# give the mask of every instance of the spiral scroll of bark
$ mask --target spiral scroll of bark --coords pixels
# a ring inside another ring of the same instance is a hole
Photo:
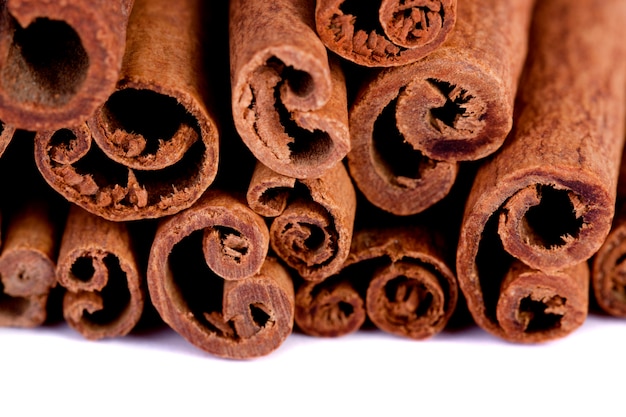
[[[518,95],[515,128],[500,152],[479,169],[466,205],[457,254],[457,272],[460,285],[467,299],[469,309],[478,324],[493,334],[511,341],[536,342],[564,336],[582,324],[586,311],[587,288],[585,266],[578,266],[597,251],[609,233],[614,212],[618,173],[624,138],[624,113],[626,109],[626,46],[620,40],[626,33],[622,24],[626,16],[626,3],[619,1],[584,0],[574,3],[564,0],[539,1],[534,12],[526,71]],[[515,327],[507,326],[503,317],[522,317]],[[506,302],[510,291],[514,291],[520,302]],[[517,266],[519,260],[525,268]]]
[[[417,63],[383,71],[363,84],[350,112],[350,125],[352,149],[348,156],[351,175],[370,202],[385,210],[398,215],[408,215],[421,212],[447,195],[456,177],[458,161],[481,159],[494,152],[501,146],[512,127],[514,98],[526,54],[533,0],[518,0],[503,2],[496,0],[480,0],[460,3],[458,9],[459,22],[449,39],[435,52]]]
[[[338,272],[349,253],[356,208],[356,197],[354,189],[345,169],[342,164],[336,165],[318,179],[298,180],[274,172],[262,164],[258,162],[248,188],[247,201],[251,208],[261,215],[274,218],[270,227],[270,242],[273,249],[279,257],[298,272],[300,276],[309,281],[319,281]]]
[[[340,336],[357,330],[365,320],[365,313],[375,325],[386,332],[418,340],[428,338],[439,332],[445,327],[455,308],[458,296],[458,287],[456,279],[448,264],[443,252],[445,246],[440,237],[423,227],[408,227],[400,229],[394,228],[375,230],[362,230],[355,234],[350,253],[339,274],[320,283],[305,283],[298,290],[296,296],[296,323],[305,333],[318,336]],[[358,287],[367,288],[365,292],[359,291]]]
[[[62,239],[57,264],[56,274],[58,282],[67,290],[63,300],[63,315],[68,324],[89,340],[127,335],[135,326],[143,313],[145,295],[144,278],[137,260],[129,231],[124,223],[111,222],[89,213],[76,206],[71,206]]]
[[[58,246],[59,228],[49,205],[42,201],[34,200],[27,203],[8,218],[0,260],[0,326],[33,327],[41,325],[47,317],[46,307],[50,290],[56,285],[55,270],[55,263]]]
[[[134,0],[68,0],[63,2],[43,0],[7,0],[2,3],[0,33],[0,119],[16,127],[31,130],[49,130],[79,123],[87,119],[107,98],[112,92],[118,79],[124,53],[128,20]]]
[[[117,89],[87,123],[54,131],[39,132],[36,137],[35,154],[38,167],[47,182],[68,200],[97,215],[115,221],[155,218],[173,214],[192,205],[214,180],[217,171],[218,153],[218,135],[214,120],[206,104],[200,47],[196,40],[201,31],[198,0],[185,0],[172,9],[170,2],[139,0],[135,4],[129,25],[127,49]]]
[[[321,39],[328,48],[342,57],[362,66],[375,67],[401,66],[419,60],[439,48],[453,30],[457,19],[457,0],[384,0],[376,2],[367,2],[356,0],[317,0],[316,9],[316,29]]]
[[[265,355],[276,349],[291,332],[293,325],[293,284],[286,270],[274,259],[266,257],[269,245],[269,234],[263,219],[248,208],[244,201],[223,192],[210,191],[191,208],[163,221],[159,226],[151,250],[148,268],[148,283],[152,301],[161,316],[172,328],[197,347],[217,356],[232,358],[247,358]]]
[[[343,74],[337,59],[330,60],[324,47],[313,29],[313,5],[311,0],[284,0],[269,2],[262,0],[235,0],[230,2],[230,38],[232,109],[235,125],[242,139],[258,160],[273,170],[284,175],[301,179],[318,177],[340,161],[350,149],[346,88]]]

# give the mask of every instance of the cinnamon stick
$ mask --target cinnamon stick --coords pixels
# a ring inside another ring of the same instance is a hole
[[[221,191],[210,190],[192,207],[164,221],[159,225],[150,254],[147,277],[152,301],[161,316],[172,328],[197,347],[215,355],[230,358],[247,358],[265,355],[278,348],[291,331],[293,324],[293,285],[287,272],[276,260],[266,257],[269,244],[269,234],[262,218],[249,209],[243,200]]]
[[[354,189],[346,171],[341,163],[329,169],[321,178],[297,180],[277,173],[258,162],[247,191],[247,200],[250,207],[261,215],[274,218],[270,227],[270,241],[272,248],[280,258],[297,271],[300,276],[309,281],[319,281],[339,271],[349,252],[356,208],[356,197]]]
[[[493,334],[512,341],[535,342],[564,336],[581,324],[586,314],[587,290],[585,266],[579,266],[597,251],[608,234],[614,212],[617,179],[624,135],[626,68],[626,47],[621,40],[624,34],[623,22],[626,17],[626,4],[618,0],[608,1],[588,0],[573,2],[562,0],[545,0],[537,3],[533,19],[528,61],[518,97],[515,126],[511,135],[499,153],[479,169],[466,205],[457,254],[457,272],[460,285],[467,299],[469,309],[478,324]],[[510,285],[508,275],[512,275],[517,299],[508,303]],[[510,324],[504,324],[502,316],[514,318]],[[526,265],[518,268],[515,258]]]
[[[457,0],[426,0],[414,2],[407,2],[396,0],[384,0],[377,2],[366,2],[350,0],[317,0],[316,9],[316,26],[319,36],[328,48],[344,58],[363,66],[398,66],[407,64],[422,58],[438,48],[455,27]]]
[[[129,231],[124,223],[111,222],[89,213],[76,206],[71,206],[61,243],[56,271],[58,282],[67,290],[63,299],[63,316],[70,326],[82,334],[85,338],[93,340],[126,335],[135,327],[143,312],[145,295],[142,272],[139,267]]]
[[[70,201],[95,214],[114,221],[155,218],[173,214],[192,205],[213,181],[217,172],[218,150],[218,134],[214,119],[207,105],[207,91],[202,74],[202,53],[198,39],[202,30],[199,0],[185,0],[172,7],[170,2],[163,0],[137,0],[129,23],[127,47],[120,78],[115,91],[87,123],[55,131],[39,132],[36,138],[35,157],[41,173],[52,187]]]
[[[46,202],[35,199],[26,203],[20,208],[14,207],[15,211],[9,218],[0,258],[0,326],[33,327],[41,325],[47,317],[46,305],[50,291],[56,284],[55,271],[55,261],[58,248],[58,220],[54,218],[51,208]]]
[[[504,2],[496,0],[461,1],[458,6],[458,21],[454,31],[441,47],[427,57],[414,64],[382,71],[363,84],[351,108],[350,119],[352,150],[348,156],[350,173],[369,201],[381,208],[395,214],[406,215],[418,213],[438,201],[449,192],[457,173],[456,161],[480,159],[492,153],[501,146],[512,125],[514,101],[517,85],[526,54],[530,17],[534,0],[517,0]]]
[[[440,236],[427,227],[410,227],[361,230],[355,234],[349,255],[340,273],[320,283],[306,283],[298,289],[296,296],[296,323],[305,333],[318,336],[339,336],[357,330],[365,321],[365,313],[375,325],[386,332],[414,339],[425,339],[441,331],[452,315],[458,298],[458,288],[456,278],[448,265],[444,251],[445,245]],[[358,290],[366,287],[366,291]]]
[[[125,46],[127,23],[134,0],[70,0],[62,2],[54,2],[38,0],[6,0],[0,8],[2,22],[0,50],[0,119],[16,127],[31,130],[48,130],[76,124],[86,119],[103,103],[113,90],[119,75]]]
[[[3,154],[9,144],[13,138],[16,129],[9,125],[7,125],[0,121],[0,158]]]
[[[343,74],[337,60],[329,59],[326,50],[314,31],[314,0],[284,0],[269,2],[262,0],[232,0],[230,4],[230,31],[232,110],[235,125],[242,139],[258,160],[276,172],[295,178],[310,178],[319,177],[343,158],[350,149],[346,88]]]

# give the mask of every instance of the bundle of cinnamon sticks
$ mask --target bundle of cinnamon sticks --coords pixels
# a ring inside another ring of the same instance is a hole
[[[0,55],[0,167],[7,179],[6,190],[21,197],[2,203],[3,234],[0,249],[0,326],[40,326],[58,308],[69,325],[88,339],[125,336],[155,309],[163,321],[192,344],[214,356],[241,359],[266,355],[278,348],[294,330],[316,336],[337,337],[371,325],[396,336],[420,340],[439,334],[455,315],[465,315],[493,335],[514,342],[542,342],[565,336],[581,325],[588,313],[590,285],[602,309],[626,317],[626,294],[622,269],[626,247],[625,216],[615,217],[615,204],[624,200],[617,186],[626,182],[622,153],[626,130],[626,45],[622,44],[626,4],[621,0],[486,0],[464,1],[241,0],[219,1],[182,0],[173,4],[165,0],[66,1],[8,0],[0,6],[4,21]]]

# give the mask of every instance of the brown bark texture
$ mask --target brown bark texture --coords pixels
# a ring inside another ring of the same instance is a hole
[[[626,69],[626,46],[623,42],[626,3],[618,0],[608,1],[588,0],[573,2],[562,0],[539,1],[534,13],[527,64],[518,95],[514,129],[502,149],[479,169],[467,202],[457,252],[457,275],[475,322],[492,333],[508,340],[523,342],[537,342],[564,336],[582,324],[586,314],[587,296],[587,266],[581,264],[597,251],[609,232],[614,212],[617,180],[624,136]]]
[[[7,125],[0,121],[0,158],[4,153],[4,152],[11,141],[12,140],[16,130],[13,126]]]
[[[67,290],[63,299],[63,315],[68,324],[86,338],[92,340],[126,335],[135,327],[143,312],[146,295],[144,276],[138,262],[129,231],[124,223],[107,221],[76,206],[71,206],[61,242],[57,263],[56,274],[58,282]]]
[[[290,276],[277,260],[267,257],[269,234],[263,219],[249,208],[242,199],[220,191],[208,191],[199,202],[191,208],[165,220],[159,225],[150,254],[148,269],[148,282],[152,302],[165,322],[195,346],[217,356],[242,359],[265,355],[278,348],[291,332],[293,326],[294,292]]]
[[[374,2],[347,0],[317,0],[316,9],[316,29],[321,39],[328,48],[342,57],[359,65],[371,67],[384,67],[405,65],[420,59],[439,48],[453,30],[457,19],[457,0],[422,0],[407,2],[400,0],[385,0]]]
[[[445,327],[455,308],[458,296],[457,282],[445,256],[445,243],[440,236],[426,227],[412,227],[363,230],[356,233],[351,246],[351,251],[339,274],[320,283],[306,282],[298,288],[296,295],[296,323],[307,334],[318,336],[340,336],[357,330],[367,317],[380,329],[389,333],[418,340],[428,338],[439,332]],[[363,294],[358,288],[367,288]]]
[[[68,0],[63,2],[47,0],[5,0],[0,7],[0,119],[16,127],[29,130],[49,130],[79,123],[87,119],[107,98],[112,92],[118,79],[124,53],[128,20],[134,0]]]
[[[276,172],[295,178],[317,178],[345,157],[350,148],[346,87],[344,77],[337,59],[329,59],[326,50],[314,31],[313,0],[281,0],[270,2],[263,0],[232,0],[230,4],[230,45],[233,118],[239,135],[257,159]]]
[[[219,140],[216,124],[207,104],[207,91],[202,72],[202,55],[198,39],[202,30],[198,0],[183,0],[174,7],[166,0],[137,0],[130,19],[126,53],[116,90],[88,122],[60,130],[39,132],[36,137],[35,156],[38,167],[47,182],[68,200],[95,214],[114,221],[156,218],[176,213],[192,205],[212,183],[217,173]]]
[[[363,84],[350,112],[350,126],[352,149],[348,156],[350,171],[358,186],[372,203],[385,210],[400,215],[415,214],[429,207],[448,193],[456,177],[456,161],[480,159],[492,153],[501,146],[512,127],[514,97],[526,54],[530,18],[533,0],[517,0],[504,2],[496,0],[461,1],[458,6],[458,21],[454,31],[443,45],[429,56],[413,64],[382,71]]]
[[[0,259],[0,326],[35,327],[43,324],[47,316],[46,306],[50,290],[56,285],[55,270],[55,262],[58,249],[59,232],[58,217],[54,216],[49,205],[42,201],[33,199],[11,215],[7,220]]]
[[[299,180],[276,173],[261,163],[257,163],[247,193],[247,200],[250,207],[262,216],[274,218],[270,227],[270,239],[271,247],[286,264],[297,271],[300,276],[309,281],[320,281],[338,272],[349,253],[356,209],[356,194],[346,170],[342,164],[338,164],[329,170],[320,178]]]

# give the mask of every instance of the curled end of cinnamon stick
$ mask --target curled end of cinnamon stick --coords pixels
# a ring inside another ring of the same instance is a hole
[[[549,273],[533,270],[520,262],[515,262],[510,269],[502,283],[500,296],[496,310],[498,322],[502,329],[505,338],[512,341],[531,343],[561,338],[569,334],[581,325],[587,316],[588,302],[589,271],[586,262],[560,272]]]
[[[0,43],[0,50],[4,64],[0,72],[0,106],[3,120],[19,128],[31,130],[55,129],[76,124],[88,118],[113,90],[121,68],[129,11],[132,3],[126,0],[58,3],[49,3],[34,1],[11,1],[6,1],[6,8],[2,11],[6,34]]]
[[[312,336],[327,337],[339,337],[357,331],[362,325],[367,317],[363,298],[349,280],[336,280],[332,278],[318,283],[312,282],[305,282],[297,289],[296,298],[295,322],[304,333]]]
[[[63,314],[68,324],[88,339],[94,340],[109,337],[116,337],[126,335],[135,327],[143,312],[145,291],[129,233],[124,224],[106,221],[73,205],[69,214],[61,246],[56,274],[59,283],[67,290],[63,299]]]
[[[374,324],[382,330],[394,334],[415,339],[424,339],[440,332],[447,323],[454,309],[456,302],[456,285],[454,276],[448,271],[437,271],[426,266],[400,261],[389,265],[376,272],[367,290],[367,309],[368,315]]]
[[[626,223],[620,222],[614,229],[607,238],[605,242],[596,255],[593,262],[592,277],[593,290],[597,301],[600,307],[606,312],[614,316],[621,317],[626,317],[626,262]]]
[[[347,0],[322,0],[317,2],[316,11],[316,26],[318,34],[328,48],[344,58],[363,66],[376,67],[400,66],[413,62],[429,54],[443,43],[453,28],[456,21],[456,0],[421,1],[408,3],[396,0],[385,0],[381,2],[380,8],[376,11],[376,4],[363,4],[357,1]]]

